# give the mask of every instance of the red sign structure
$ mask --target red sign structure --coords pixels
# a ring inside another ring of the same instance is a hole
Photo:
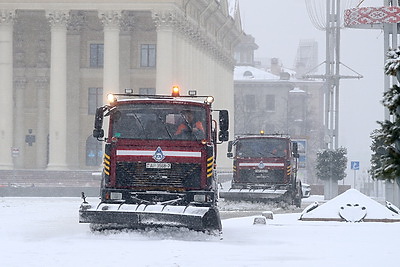
[[[400,23],[400,7],[396,6],[387,6],[383,7],[366,7],[354,8],[345,10],[344,15],[344,23],[345,27],[353,28],[376,29],[382,29],[384,23]]]

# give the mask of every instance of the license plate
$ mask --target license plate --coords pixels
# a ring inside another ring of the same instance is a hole
[[[171,169],[171,163],[146,163],[146,168],[165,169]]]

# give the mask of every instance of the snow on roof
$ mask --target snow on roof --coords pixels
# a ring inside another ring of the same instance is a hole
[[[361,221],[368,222],[389,222],[400,221],[400,215],[390,210],[384,206],[355,189],[350,189],[345,192],[320,206],[316,202],[305,208],[299,219],[301,220],[314,221],[349,221],[356,222]],[[312,208],[314,204],[314,210]]]
[[[293,93],[305,93],[305,91],[300,89],[301,88],[296,87],[288,92]]]
[[[248,66],[236,66],[234,72],[234,80],[278,80],[281,78],[278,76],[263,70],[254,67]]]

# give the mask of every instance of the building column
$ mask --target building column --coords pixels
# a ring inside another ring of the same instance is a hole
[[[175,49],[174,36],[174,30],[173,26],[175,22],[175,18],[174,14],[170,11],[158,11],[153,13],[153,19],[156,25],[157,29],[157,53],[156,60],[157,64],[156,69],[156,90],[157,94],[171,94],[170,90],[174,83],[174,68],[176,61]]]
[[[2,96],[0,98],[0,105],[2,109],[2,117],[0,121],[0,169],[13,169],[13,162],[11,154],[11,149],[13,146],[13,122],[14,118],[13,109],[13,23],[15,15],[15,11],[7,10],[0,10],[0,76]]]
[[[66,44],[67,26],[69,15],[68,11],[62,10],[55,11],[46,11],[46,16],[51,24],[51,56],[50,79],[50,99],[49,122],[49,161],[47,169],[52,170],[62,170],[67,169],[66,155],[67,151],[67,108],[66,104],[67,90],[67,48]]]
[[[16,169],[20,169],[24,168],[25,148],[25,135],[28,131],[25,131],[24,106],[24,100],[25,90],[27,82],[25,77],[16,77],[15,82],[15,114],[14,131],[14,135],[15,139],[14,142],[14,146],[19,149],[19,153],[17,157],[14,158],[14,166]]]
[[[67,28],[68,32],[67,39],[67,89],[67,105],[68,109],[67,126],[67,143],[68,151],[66,160],[69,169],[80,169],[80,164],[84,165],[85,152],[83,153],[85,145],[84,141],[77,142],[77,140],[82,140],[81,137],[80,109],[80,101],[76,100],[87,97],[87,94],[81,94],[80,73],[80,63],[81,55],[80,51],[81,37],[81,32],[87,20],[85,11],[70,11]]]
[[[133,56],[130,49],[132,40],[131,33],[135,31],[135,22],[136,18],[133,14],[133,11],[127,11],[122,14],[120,26],[120,37],[119,50],[124,52],[119,53],[119,67],[120,65],[119,74],[120,78],[119,83],[120,89],[128,88],[132,88],[131,85],[131,63]],[[136,93],[140,93],[137,90]]]
[[[99,11],[98,15],[103,25],[104,29],[104,56],[103,79],[103,94],[111,93],[120,92],[119,79],[119,56],[120,31],[121,11],[110,10],[108,11]]]
[[[38,105],[37,114],[36,147],[36,164],[37,168],[42,169],[46,169],[48,162],[48,155],[47,151],[48,147],[48,129],[47,120],[48,122],[47,113],[47,97],[48,91],[47,91],[49,84],[49,78],[45,76],[39,76],[35,79],[35,83],[37,94],[37,107]]]

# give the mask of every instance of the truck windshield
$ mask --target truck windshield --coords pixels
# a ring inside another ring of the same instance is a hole
[[[200,106],[193,106],[173,104],[174,105],[152,103],[150,104],[130,104],[118,106],[117,111],[112,113],[110,123],[110,127],[112,127],[112,133],[113,137],[129,139],[146,139],[169,140],[202,140],[207,138],[206,110]]]
[[[239,140],[236,144],[236,155],[242,158],[265,157],[285,157],[287,153],[287,143],[284,139],[270,138],[253,138],[249,139],[243,139]]]

